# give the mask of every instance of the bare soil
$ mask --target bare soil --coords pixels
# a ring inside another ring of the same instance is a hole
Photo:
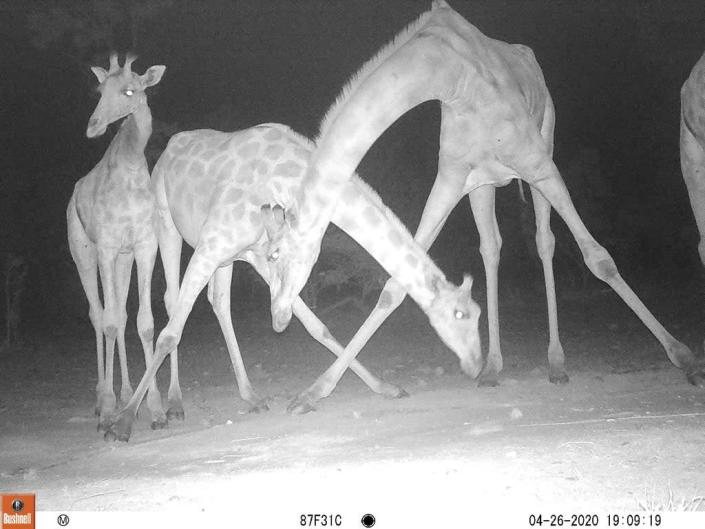
[[[410,510],[448,509],[535,512],[541,508],[575,511],[693,509],[704,495],[705,394],[687,383],[682,372],[670,364],[658,343],[613,293],[599,292],[559,300],[561,331],[571,381],[562,387],[548,383],[546,354],[546,312],[540,303],[501,299],[502,344],[505,364],[499,388],[481,388],[460,373],[455,356],[439,342],[423,315],[407,300],[358,357],[369,369],[410,392],[408,399],[387,400],[370,392],[352,373],[347,373],[334,393],[309,415],[287,415],[286,404],[333,361],[296,321],[282,336],[272,332],[265,305],[240,310],[235,314],[236,330],[252,382],[259,393],[271,397],[269,413],[246,414],[246,404],[239,399],[227,352],[215,318],[201,304],[189,321],[180,347],[181,378],[187,418],[162,431],[150,431],[147,410],[140,413],[129,444],[104,443],[94,416],[95,357],[91,328],[87,320],[31,334],[22,345],[2,351],[0,377],[0,489],[37,491],[38,510],[151,510],[236,508],[241,511],[270,508],[261,514],[306,512],[362,512],[384,507],[400,515]],[[703,328],[696,292],[663,290],[645,298],[671,332],[690,346],[700,342]],[[346,341],[365,318],[360,311],[342,307],[324,316],[333,334]],[[133,328],[128,337],[132,381],[135,386],[145,363]],[[165,365],[158,378],[165,397],[169,371]]]

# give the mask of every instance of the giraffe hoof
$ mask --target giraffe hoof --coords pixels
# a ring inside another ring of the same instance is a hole
[[[180,405],[178,406],[170,406],[166,412],[167,422],[170,420],[174,420],[185,421],[185,414],[183,409]]]
[[[164,429],[168,427],[168,421],[165,416],[165,418],[163,418],[153,419],[149,427],[153,430],[157,430]]]
[[[686,376],[689,383],[693,385],[701,388],[705,388],[705,367],[701,365],[694,365],[686,369]]]
[[[495,387],[499,386],[498,375],[495,371],[486,371],[481,374],[478,379],[477,386],[482,388]]]
[[[314,400],[304,395],[300,395],[292,400],[290,404],[288,405],[287,410],[288,413],[298,415],[304,414],[315,411]]]
[[[563,371],[558,371],[554,372],[552,370],[549,374],[549,379],[550,383],[560,385],[566,385],[569,381],[569,376]]]
[[[106,430],[104,436],[104,440],[107,442],[113,442],[117,440],[122,442],[126,442],[130,439],[133,417],[128,413],[120,413],[116,421],[111,424]]]
[[[253,413],[257,414],[271,410],[268,405],[267,399],[262,399],[257,401],[248,409],[248,413]]]

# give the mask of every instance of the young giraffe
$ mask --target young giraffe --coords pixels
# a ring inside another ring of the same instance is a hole
[[[563,350],[559,340],[552,260],[555,241],[549,225],[551,205],[560,213],[580,247],[586,264],[592,273],[610,285],[653,333],[675,365],[684,368],[690,381],[702,383],[702,374],[690,350],[675,339],[660,324],[621,277],[609,253],[593,239],[577,213],[552,158],[554,110],[541,70],[529,48],[488,38],[444,2],[435,1],[432,10],[422,15],[354,75],[323,120],[317,146],[296,203],[298,223],[270,243],[270,257],[277,256],[283,285],[272,300],[273,310],[283,326],[290,316],[291,299],[302,289],[320,250],[320,241],[342,189],[371,145],[400,116],[423,101],[440,100],[442,113],[438,173],[415,237],[426,250],[432,244],[456,203],[467,193],[481,238],[480,248],[486,270],[490,345],[483,380],[493,385],[502,366],[497,305],[497,272],[501,242],[494,211],[494,189],[517,177],[530,184],[536,215],[538,252],[544,267],[549,319],[549,375],[551,382],[567,382]],[[292,409],[302,410],[331,392],[350,359],[354,358],[375,330],[404,297],[403,287],[391,279],[381,295],[394,301],[374,311],[333,366],[292,403]]]
[[[136,58],[127,56],[123,67],[119,67],[117,54],[110,55],[110,69],[91,68],[99,82],[100,99],[89,121],[86,134],[90,139],[102,135],[110,123],[126,117],[99,163],[76,184],[67,209],[67,222],[69,247],[89,303],[89,316],[95,332],[98,372],[96,412],[100,415],[99,430],[111,424],[116,403],[113,388],[113,368],[114,346],[117,339],[121,373],[121,400],[126,403],[132,395],[127,366],[124,336],[127,316],[125,308],[133,260],[137,262],[139,302],[137,325],[147,366],[151,360],[154,322],[151,307],[151,278],[157,250],[157,240],[154,228],[155,203],[149,187],[150,178],[144,154],[144,148],[151,133],[152,118],[144,89],[159,83],[165,69],[164,65],[152,66],[141,76],[131,72],[131,64]],[[148,402],[155,427],[166,423],[157,384],[151,384]],[[103,293],[104,309],[99,298],[97,276],[99,270]],[[105,360],[103,336],[105,336]]]
[[[271,273],[266,259],[267,237],[279,236],[277,231],[293,219],[284,219],[281,204],[288,208],[299,187],[314,144],[281,124],[264,124],[234,133],[202,130],[179,133],[172,138],[153,171],[153,183],[159,216],[159,244],[167,282],[166,302],[170,319],[158,338],[154,357],[129,403],[120,413],[116,422],[105,436],[106,440],[128,440],[137,408],[146,389],[166,355],[175,350],[196,297],[208,281],[208,296],[224,334],[242,398],[252,404],[255,410],[266,409],[266,403],[256,395],[247,377],[232,325],[230,309],[230,290],[233,260],[248,261],[269,284],[272,291],[279,289],[279,278]],[[368,186],[355,176],[345,187],[331,219],[374,256],[387,271],[400,282],[428,315],[431,323],[445,342],[458,356],[465,371],[474,377],[480,372],[482,362],[477,327],[480,309],[470,296],[471,280],[467,277],[461,287],[451,285],[401,223]],[[298,296],[294,301],[293,310],[311,335],[336,355],[342,354],[343,348]],[[357,362],[350,366],[374,391],[392,397],[405,396],[405,391],[377,379]],[[179,290],[179,267],[182,239],[195,248]],[[381,307],[392,301],[383,296],[378,303]]]
[[[705,266],[705,53],[692,69],[681,90],[680,143],[680,158],[683,177],[687,187],[690,201],[700,236],[698,248],[701,261]]]

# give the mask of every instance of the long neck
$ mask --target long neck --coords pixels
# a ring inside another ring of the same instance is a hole
[[[404,225],[382,201],[377,194],[355,175],[352,180],[344,185],[339,202],[336,204],[331,221],[353,238],[393,277],[398,281],[423,310],[427,311],[436,294],[432,288],[434,282],[448,283],[443,273],[428,256],[422,247],[418,245]]]
[[[117,147],[120,155],[123,160],[136,164],[141,163],[144,159],[144,150],[152,132],[152,119],[151,112],[146,102],[139,105],[135,111],[126,118],[118,133],[118,143]]]
[[[300,219],[301,230],[322,236],[344,185],[349,180],[367,151],[383,132],[402,115],[419,104],[429,100],[446,98],[445,89],[450,81],[436,71],[439,58],[423,39],[411,38],[362,80],[354,79],[349,92],[344,92],[339,102],[333,107],[324,121],[317,148],[312,157],[299,196],[299,203],[312,203],[313,207],[304,208],[304,214]]]

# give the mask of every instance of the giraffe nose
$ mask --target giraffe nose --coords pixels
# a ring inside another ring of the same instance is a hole
[[[98,117],[92,117],[89,121],[86,132],[86,137],[91,138],[101,135],[105,131],[105,127],[102,126]]]

